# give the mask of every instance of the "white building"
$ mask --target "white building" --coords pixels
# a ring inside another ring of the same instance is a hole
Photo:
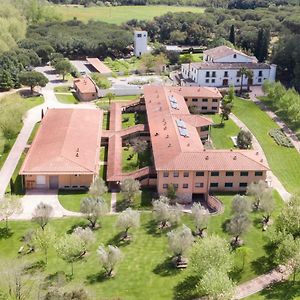
[[[149,52],[148,51],[147,42],[148,35],[146,31],[134,31],[134,55],[137,57],[139,57],[145,53]]]
[[[274,81],[276,74],[276,65],[271,64],[271,65],[263,63],[258,63],[256,58],[252,56],[249,56],[237,50],[224,46],[214,48],[204,51],[203,56],[203,62],[183,64],[181,68],[182,80],[182,85],[190,85],[220,87],[226,87],[230,85],[240,86],[241,82],[241,76],[239,70],[244,67],[253,71],[253,79],[243,78],[243,85],[262,85],[263,81],[268,80]]]

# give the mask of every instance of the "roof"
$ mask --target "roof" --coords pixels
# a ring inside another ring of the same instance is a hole
[[[178,86],[173,86],[168,89],[170,89],[175,92],[183,96],[183,97],[187,97],[208,98],[212,98],[221,99],[222,97],[222,95],[217,88],[213,87],[190,87],[184,86],[176,87]]]
[[[93,82],[89,77],[83,77],[74,80],[74,84],[77,88],[81,94],[90,93],[96,93],[97,91],[97,90],[94,83]]]
[[[145,101],[155,166],[156,170],[255,170],[268,170],[268,168],[261,160],[258,156],[255,151],[249,150],[245,151],[237,150],[205,150],[202,143],[196,128],[202,122],[205,126],[211,124],[210,120],[199,115],[191,115],[184,99],[182,95],[175,93],[172,87],[149,85],[144,87],[144,97]]]
[[[97,58],[86,58],[87,62],[93,66],[99,73],[104,74],[111,74],[112,72],[113,71]]]
[[[95,109],[48,109],[41,123],[41,125],[27,154],[24,162],[21,168],[20,174],[97,174],[99,157],[102,122],[102,111]]]
[[[250,58],[252,58],[251,57],[242,52],[224,45],[203,51],[204,54],[211,57],[213,60],[222,58],[230,55],[237,54]]]
[[[199,70],[221,70],[219,69],[230,70],[228,69],[238,70],[243,67],[250,69],[270,69],[270,65],[263,63],[256,63],[252,62],[248,63],[247,62],[243,63],[225,63],[205,62],[195,62],[190,64],[192,65],[191,66]]]

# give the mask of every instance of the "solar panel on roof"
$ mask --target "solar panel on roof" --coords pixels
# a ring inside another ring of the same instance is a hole
[[[172,108],[174,109],[178,109],[178,106],[177,102],[170,102]]]
[[[173,96],[168,96],[168,98],[172,108],[177,109],[179,108],[178,103],[175,97]]]
[[[177,126],[179,127],[186,128],[185,122],[184,121],[180,119],[181,120],[176,120]]]
[[[185,128],[178,127],[180,135],[185,137],[189,137],[188,130]]]

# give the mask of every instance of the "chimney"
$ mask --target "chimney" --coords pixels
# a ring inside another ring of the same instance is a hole
[[[235,155],[233,158],[233,160],[237,160],[237,156]]]
[[[171,143],[170,144],[169,142],[168,147],[171,147]]]
[[[208,154],[205,158],[207,161],[209,158]]]

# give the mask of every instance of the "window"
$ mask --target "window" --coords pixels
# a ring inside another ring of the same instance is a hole
[[[262,71],[259,71],[258,76],[262,77],[260,76],[262,76]]]
[[[227,188],[233,187],[233,183],[231,182],[226,182],[224,186]]]
[[[235,80],[237,81],[238,84],[240,81],[240,79]]]
[[[215,176],[213,177],[219,176],[219,172],[217,171],[213,171],[212,173],[211,171],[211,176]]]
[[[196,182],[195,185],[196,188],[203,188],[204,187],[204,183],[200,182]]]
[[[216,72],[214,71],[212,71],[212,77],[216,77]]]
[[[219,108],[217,107],[212,107],[212,110],[217,110]]]
[[[255,176],[262,176],[263,174],[263,172],[261,171],[256,171],[255,174]]]
[[[168,189],[168,184],[163,184],[163,189]]]
[[[178,171],[174,171],[173,173],[173,177],[179,177],[179,172]]]
[[[258,78],[258,82],[262,82],[262,79],[260,78]]]
[[[214,103],[219,101],[217,100],[219,99],[212,99],[212,103],[213,101]]]
[[[186,188],[184,189],[188,188],[188,184],[186,182],[184,185],[183,183],[183,188]]]
[[[137,37],[141,38],[142,36],[142,34],[137,34]]]
[[[208,102],[208,100],[209,99],[206,98],[202,99],[202,102]]]
[[[163,177],[169,177],[169,172],[163,172]]]
[[[197,171],[196,174],[196,176],[204,176],[204,172],[202,171]]]
[[[208,71],[206,71],[206,77],[210,77],[210,72]]]
[[[192,101],[193,102],[198,102],[198,99],[197,98],[193,98]]]
[[[176,189],[178,189],[178,184],[173,184],[173,187]]]
[[[237,76],[236,74],[237,77],[241,77],[241,72],[239,71],[237,71]]]
[[[200,131],[203,132],[204,131],[208,131],[209,130],[209,126],[202,126],[201,128],[200,126]]]
[[[207,106],[202,106],[202,110],[207,110]]]
[[[246,176],[244,177],[248,176],[248,172],[246,171],[242,171],[241,173],[240,171],[240,176]]]
[[[205,82],[208,83],[209,83],[209,79],[206,79]]]
[[[239,182],[239,187],[247,187],[247,183],[245,182],[241,182],[240,184]]]
[[[232,171],[227,171],[226,174],[226,176],[234,176],[234,172]]]
[[[237,55],[235,54],[234,53],[233,58],[237,58]]]
[[[210,187],[213,188],[217,188],[218,187],[218,183],[212,182],[211,184],[210,182]]]
[[[228,71],[225,71],[224,73],[224,77],[228,77]]]
[[[184,177],[189,177],[189,172],[185,171],[184,173]]]
[[[210,82],[215,83],[215,79],[211,79],[213,80]]]

